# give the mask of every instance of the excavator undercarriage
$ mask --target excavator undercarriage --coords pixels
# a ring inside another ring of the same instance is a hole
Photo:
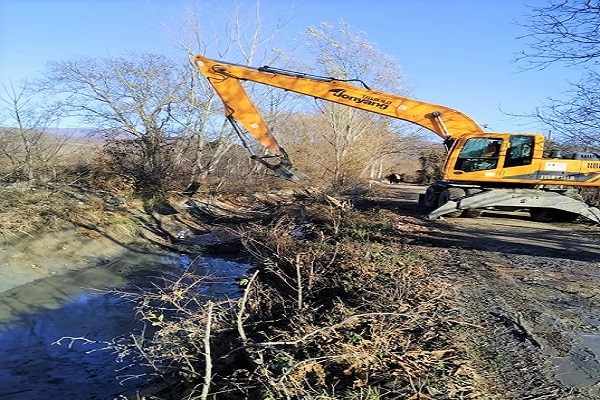
[[[572,222],[581,216],[600,225],[600,209],[590,206],[573,194],[576,191],[534,189],[530,188],[485,188],[473,185],[456,186],[449,184],[439,183],[429,187],[425,194],[421,194],[419,198],[419,205],[430,212],[426,215],[428,219],[436,219],[442,217],[477,217],[486,210],[509,211],[528,211],[533,220],[541,222]]]

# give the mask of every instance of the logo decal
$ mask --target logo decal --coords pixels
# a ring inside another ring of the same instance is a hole
[[[332,89],[328,91],[336,97],[339,97],[345,100],[352,101],[358,104],[363,104],[371,106],[383,110],[387,109],[391,103],[391,101],[381,99],[373,97],[366,95],[359,96],[361,97],[349,95],[345,89]]]

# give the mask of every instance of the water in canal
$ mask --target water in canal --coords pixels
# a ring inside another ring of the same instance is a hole
[[[222,277],[218,282],[205,289],[215,296],[235,296],[238,290],[234,282],[238,278],[246,274],[251,265],[240,260],[206,257],[193,260],[175,255],[129,253],[107,266],[89,268],[66,275],[49,277],[0,294],[0,400],[29,400],[34,399],[59,400],[115,399],[122,395],[130,396],[146,382],[142,379],[133,379],[122,381],[123,376],[141,371],[119,370],[129,364],[124,360],[119,364],[115,359],[115,355],[105,350],[99,351],[103,346],[97,343],[111,340],[142,327],[135,315],[133,303],[123,296],[97,289],[110,288],[128,289],[134,278],[136,286],[150,286],[153,279],[159,279],[163,273],[171,273],[193,268],[195,273]],[[59,340],[66,337],[77,337],[86,338],[94,342]]]

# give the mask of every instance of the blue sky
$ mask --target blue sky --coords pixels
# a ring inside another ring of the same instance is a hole
[[[307,28],[323,22],[336,22],[343,20],[366,33],[367,38],[383,52],[396,58],[412,88],[411,97],[457,109],[467,114],[491,131],[545,133],[537,123],[527,119],[513,118],[503,113],[526,114],[543,105],[548,97],[560,97],[568,88],[568,82],[578,80],[579,72],[556,65],[543,71],[524,71],[512,61],[526,43],[516,37],[527,33],[514,22],[522,21],[530,6],[543,6],[547,0],[381,0],[377,1],[351,0],[260,0],[261,13],[265,19],[275,19],[287,8],[291,19],[279,33],[283,42],[298,35]],[[85,56],[97,57],[118,56],[132,50],[175,54],[175,45],[165,28],[185,19],[187,11],[198,6],[231,4],[234,8],[234,1],[219,0],[0,0],[0,84],[38,78],[49,61],[63,61]],[[216,14],[212,24],[225,23],[224,17]],[[255,0],[238,0],[238,4],[254,4]]]

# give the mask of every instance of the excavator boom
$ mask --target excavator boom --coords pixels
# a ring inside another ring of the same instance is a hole
[[[193,61],[207,78],[226,105],[226,113],[237,120],[270,151],[275,150],[273,139],[263,121],[257,121],[260,116],[241,85],[241,81],[247,80],[364,110],[410,122],[432,131],[444,139],[453,139],[466,134],[483,134],[481,127],[468,116],[456,110],[446,107],[356,86],[344,81],[266,67],[256,68],[217,61],[201,56],[194,56]]]

